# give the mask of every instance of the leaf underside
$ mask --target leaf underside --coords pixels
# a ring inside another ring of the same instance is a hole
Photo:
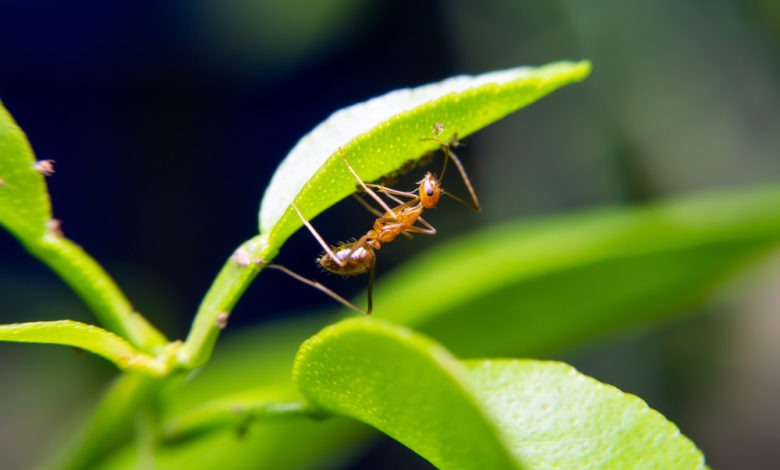
[[[432,132],[435,124],[443,124],[444,128],[441,138],[448,140],[454,133],[462,138],[520,108],[569,83],[581,80],[590,72],[590,63],[584,62],[559,62],[540,67],[521,67],[475,76],[460,76],[412,89],[402,89],[338,111],[301,139],[279,166],[264,195],[260,211],[260,233],[267,235],[271,251],[276,251],[287,238],[303,224],[290,206],[293,200],[308,220],[355,191],[358,183],[345,165],[338,149],[342,148],[349,163],[364,181],[372,181],[398,170],[405,164],[439,148],[439,143],[422,140],[436,135]]]

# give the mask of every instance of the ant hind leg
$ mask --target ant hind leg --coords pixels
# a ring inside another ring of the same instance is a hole
[[[266,267],[282,271],[288,275],[301,282],[317,289],[349,308],[363,314],[367,315],[371,313],[372,304],[371,291],[373,284],[373,268],[372,268],[369,286],[369,300],[368,309],[366,310],[361,309],[347,300],[340,296],[330,289],[318,282],[308,279],[281,265],[269,263],[263,263]]]

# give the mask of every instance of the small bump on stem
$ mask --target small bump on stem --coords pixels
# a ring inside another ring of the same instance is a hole
[[[232,261],[241,266],[249,266],[252,261],[252,256],[248,250],[242,246],[237,249],[231,257]]]
[[[46,223],[46,230],[52,235],[57,238],[64,238],[64,233],[62,230],[62,224],[61,220],[57,219],[49,219]]]

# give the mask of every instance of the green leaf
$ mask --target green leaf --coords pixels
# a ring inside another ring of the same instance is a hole
[[[461,357],[483,357],[487,355],[525,355],[537,357],[632,326],[653,323],[683,313],[704,300],[726,280],[780,244],[780,186],[695,195],[643,207],[612,208],[511,223],[484,230],[441,245],[405,263],[400,269],[380,279],[375,289],[375,315],[409,326],[435,338]]]
[[[164,376],[170,371],[167,363],[147,354],[141,353],[134,348],[124,339],[110,332],[96,326],[69,320],[36,322],[0,325],[0,341],[58,344],[76,347],[91,352],[107,359],[123,370],[138,371],[155,376]]]
[[[43,175],[34,169],[36,159],[24,133],[17,125],[0,101],[0,224],[20,239],[32,239],[43,235],[46,229],[46,224],[51,218],[51,207]]]
[[[457,360],[438,344],[405,328],[374,319],[355,318],[330,326],[303,344],[296,359],[294,378],[308,401],[324,411],[364,421],[403,443],[441,469],[569,468],[700,468],[704,459],[693,444],[673,425],[639,399],[577,373],[566,364],[532,361],[477,361],[464,364]]]
[[[616,388],[579,373],[569,365],[557,362],[526,360],[481,360],[467,362],[476,395],[509,440],[515,455],[535,470],[571,468],[610,469],[693,469],[704,468],[704,457],[691,441],[681,434],[678,428],[636,396],[624,393]]]
[[[522,467],[514,458],[499,430],[472,393],[466,368],[439,345],[407,329],[369,318],[355,318],[328,327],[304,343],[296,357],[293,376],[305,398],[314,406],[330,413],[352,417],[373,426],[409,447],[438,467],[445,469],[509,469]]]
[[[372,181],[396,171],[409,161],[418,159],[427,153],[438,149],[438,143],[421,140],[432,136],[433,124],[442,123],[447,141],[454,132],[462,138],[535,101],[558,88],[586,77],[591,69],[588,61],[578,62],[559,62],[540,67],[521,67],[475,76],[460,76],[412,89],[402,89],[338,111],[301,139],[280,165],[264,195],[260,212],[260,231],[268,236],[268,243],[275,251],[302,223],[289,204],[294,201],[305,216],[310,219],[345,197],[355,192],[356,181],[343,162],[338,148],[342,147],[347,159],[364,181]]]

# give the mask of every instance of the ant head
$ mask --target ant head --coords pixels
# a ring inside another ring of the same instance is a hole
[[[441,191],[439,182],[429,171],[420,182],[419,189],[419,195],[421,203],[424,207],[429,209],[434,207],[437,205]]]

